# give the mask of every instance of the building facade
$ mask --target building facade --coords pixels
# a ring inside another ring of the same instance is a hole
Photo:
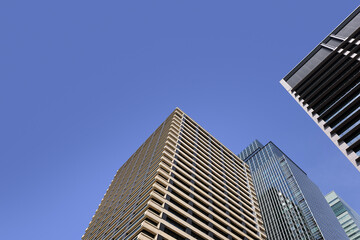
[[[360,171],[360,7],[359,7],[348,17],[332,32],[289,73],[280,81],[283,86],[335,144],[345,155],[356,168]]]
[[[125,163],[117,172],[98,208],[83,236],[82,240],[109,239],[133,240],[138,239],[146,240],[155,239],[183,240],[208,239],[240,239],[255,240],[266,239],[265,232],[255,191],[250,172],[249,166],[240,159],[183,112],[177,108]]]
[[[342,199],[333,191],[328,194],[325,197],[330,206],[335,214],[342,227],[346,233],[350,240],[360,240],[360,217],[357,212],[356,212]]]
[[[306,239],[317,240],[321,239],[332,240],[343,240],[348,239],[328,204],[317,186],[309,179],[304,171],[300,168],[275,145],[271,142],[263,146],[257,139],[239,154],[240,158],[244,160],[250,167],[251,173],[255,187],[261,210],[267,235],[269,240],[291,240]]]

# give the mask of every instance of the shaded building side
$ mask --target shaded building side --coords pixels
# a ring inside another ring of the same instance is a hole
[[[360,54],[360,6],[332,32],[288,74],[280,81],[283,86],[344,154],[356,168],[360,171]]]

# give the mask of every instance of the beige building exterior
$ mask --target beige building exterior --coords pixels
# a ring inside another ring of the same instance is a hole
[[[253,183],[248,165],[223,145],[177,107],[173,112],[140,147],[117,172],[89,225],[82,237],[83,240],[108,239],[134,240],[165,239],[173,240],[220,239],[245,239],[249,240],[258,239],[266,239],[263,223]]]

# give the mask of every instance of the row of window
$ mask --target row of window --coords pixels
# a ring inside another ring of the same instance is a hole
[[[160,158],[162,156],[164,147],[168,136],[168,129],[161,131],[162,126],[160,126],[157,131],[153,134],[148,139],[128,161],[121,168],[118,172],[96,214],[96,220],[93,219],[92,223],[86,233],[91,237],[98,236],[105,231],[105,235],[112,231],[119,233],[123,230],[120,228],[129,223],[130,219],[135,218],[131,213],[139,206],[135,205],[141,200],[139,198],[152,189],[147,190],[153,182],[151,179],[153,179],[159,166]],[[168,121],[163,128],[169,128],[172,123],[174,122]],[[125,220],[122,216],[128,216]],[[106,227],[101,227],[106,224]],[[176,125],[172,125],[174,128]]]
[[[242,160],[238,159],[239,160],[233,159],[232,162],[234,168],[229,167],[223,157],[211,151],[211,145],[206,147],[198,141],[194,142],[194,141],[190,142],[187,138],[190,134],[186,131],[186,124],[181,128],[185,130],[181,134],[180,146],[185,148],[182,149],[185,155],[186,153],[191,160],[194,155],[198,163],[202,165],[206,169],[211,168],[211,170],[217,172],[220,176],[225,178],[228,181],[232,182],[232,184],[237,185],[238,182],[242,183],[242,187],[247,187],[248,184],[247,177],[245,173],[245,163],[242,163]],[[210,150],[205,151],[206,148]],[[251,185],[253,183],[249,183]]]
[[[171,217],[167,216],[166,220],[181,230],[185,232],[186,228],[184,224],[186,222],[191,221],[190,225],[192,230],[191,233],[196,234],[198,237],[193,236],[198,239],[205,239],[197,235],[195,229],[199,230],[209,236],[213,239],[222,239],[223,237],[227,238],[228,235],[237,236],[241,239],[245,239],[244,235],[239,233],[245,229],[238,225],[232,228],[229,226],[234,226],[234,222],[228,221],[231,219],[226,215],[221,213],[214,208],[210,208],[210,205],[205,203],[204,200],[197,197],[193,195],[191,196],[189,191],[184,188],[175,182],[170,192],[170,200],[171,206],[167,209],[174,215],[181,219],[181,221],[174,219],[171,220]],[[193,208],[201,214],[198,214],[192,210],[189,214],[189,209]],[[175,209],[176,207],[184,211],[180,212]],[[201,222],[207,226],[205,228],[201,226]],[[252,237],[255,237],[259,238],[256,235]],[[212,220],[214,223],[213,225],[211,222]],[[206,219],[211,219],[210,221]],[[246,234],[246,231],[243,233]]]

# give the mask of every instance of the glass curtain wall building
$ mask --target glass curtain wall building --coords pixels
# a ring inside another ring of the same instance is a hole
[[[266,238],[259,206],[251,176],[249,166],[183,112],[177,108],[122,166],[117,172],[83,236],[83,240],[107,239],[112,240],[147,240],[151,239],[186,240],[205,240],[209,239],[222,240],[262,240]]]
[[[300,105],[344,154],[356,168],[360,171],[360,7],[359,7],[348,17],[293,69],[280,82],[284,87]]]
[[[337,240],[348,239],[344,231],[341,227],[335,216],[319,189],[308,177],[304,171],[300,168],[289,158],[274,144],[270,142],[264,146],[260,142],[256,140],[239,154],[240,158],[249,164],[261,210],[267,235],[269,240],[290,240],[307,239],[316,240],[320,239]]]
[[[360,217],[357,212],[356,212],[342,199],[333,191],[328,194],[325,197],[327,201],[332,209],[341,225],[345,231],[350,240],[360,240]]]

